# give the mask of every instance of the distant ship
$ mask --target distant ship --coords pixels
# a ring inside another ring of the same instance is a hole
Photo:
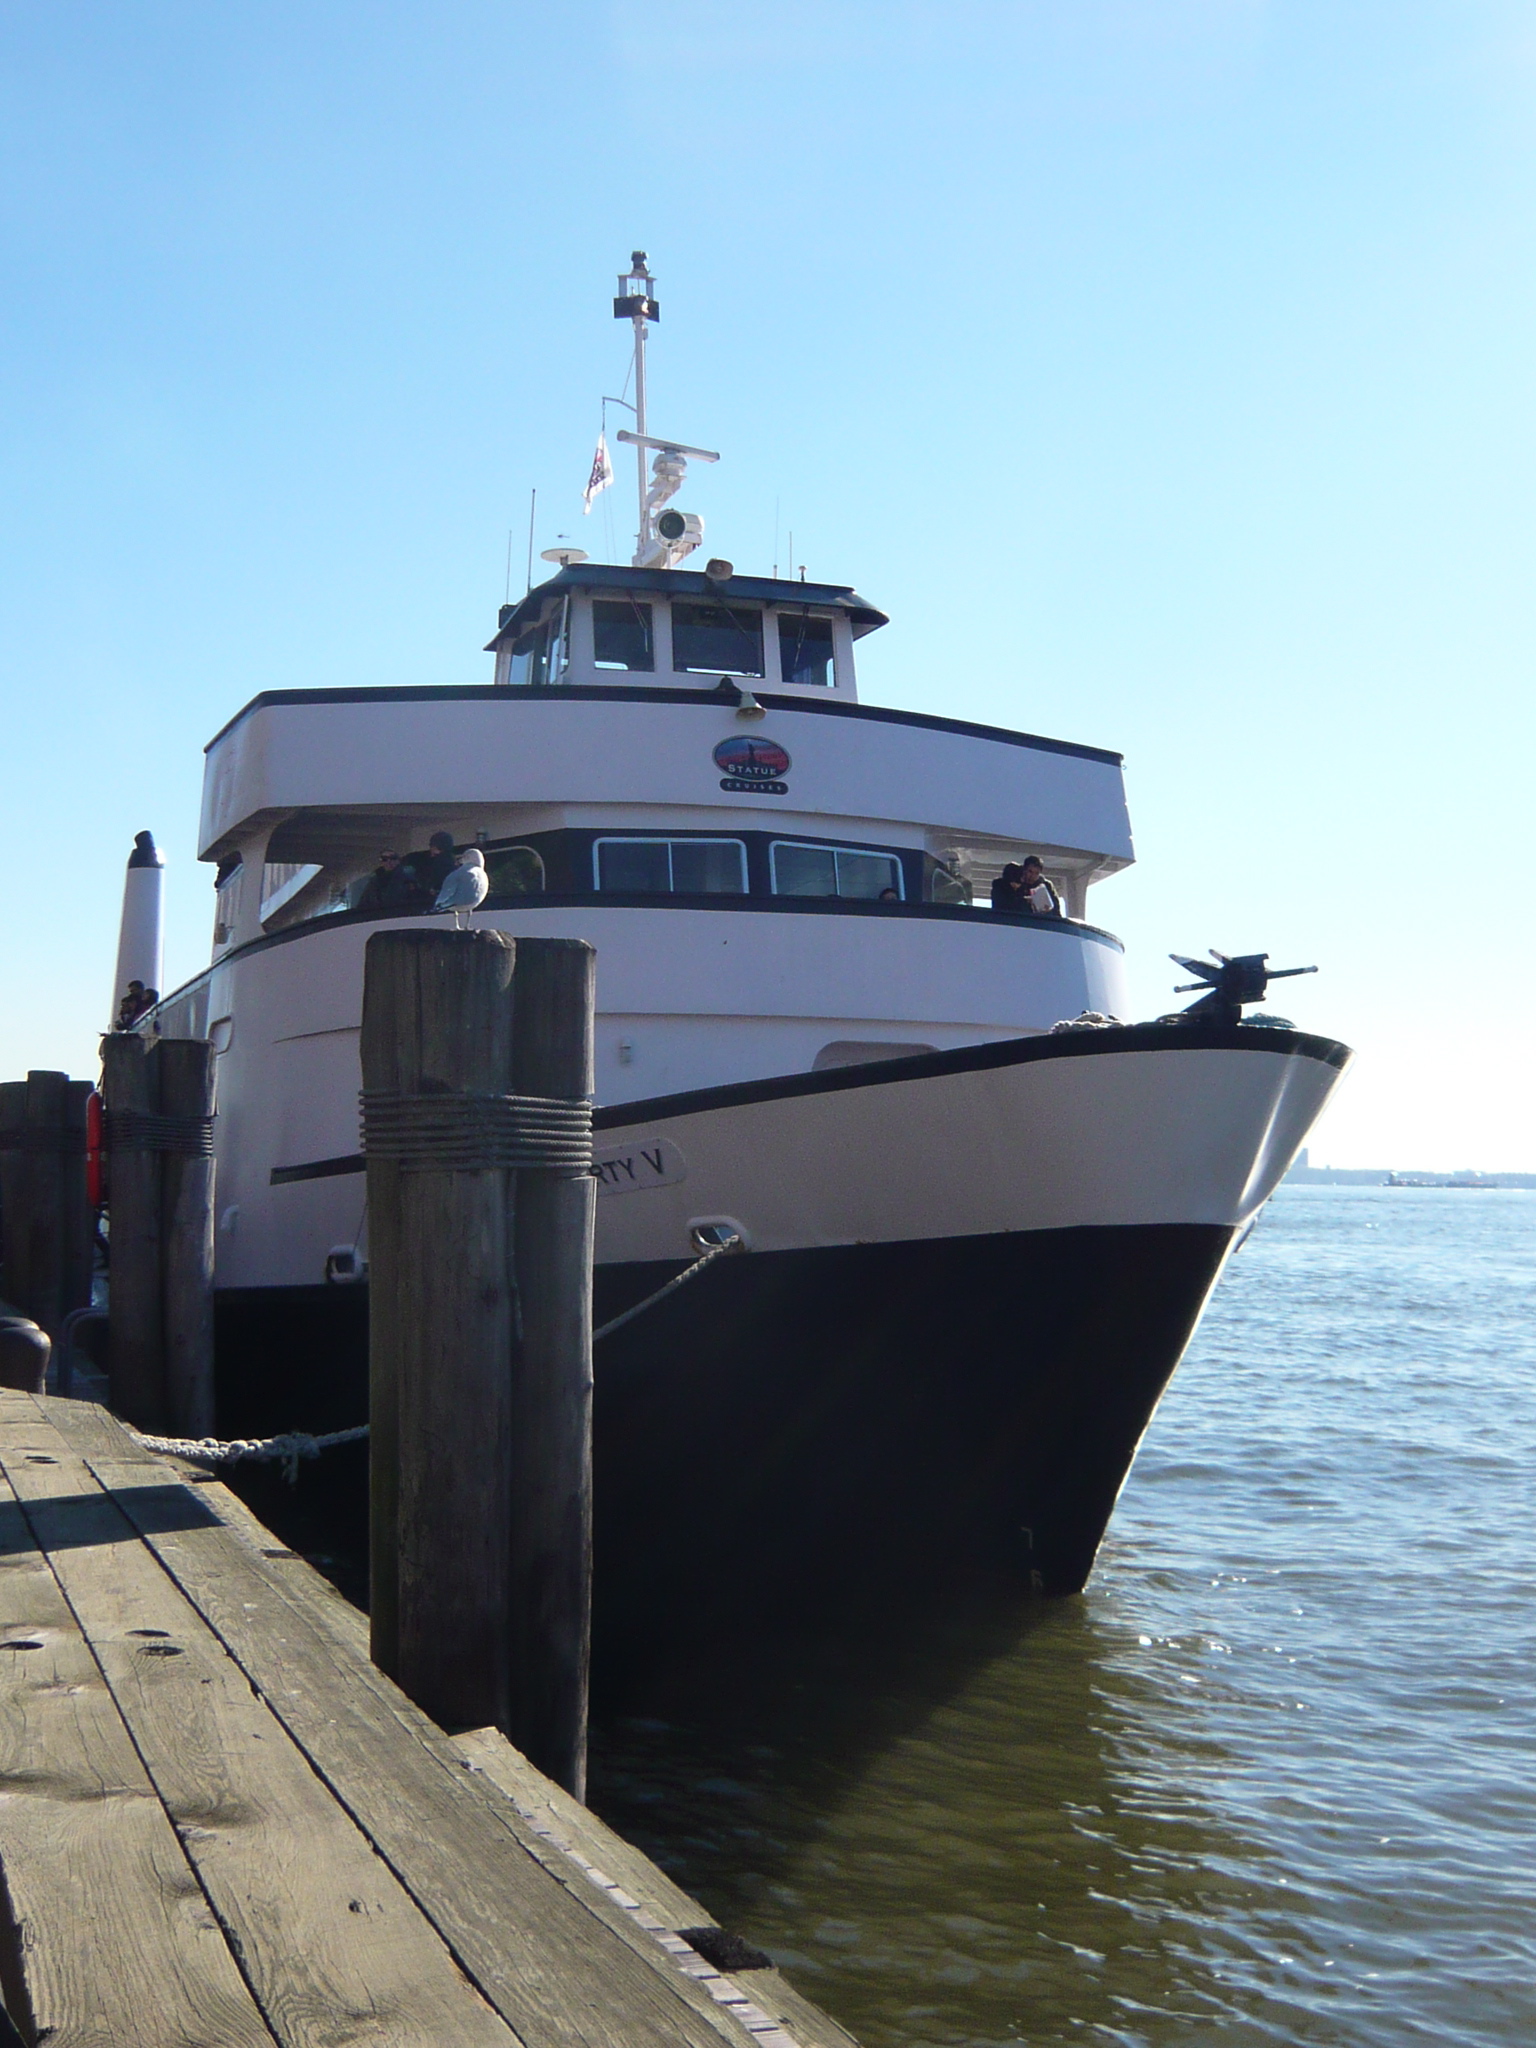
[[[1176,1020],[1128,1025],[1121,942],[1090,915],[1090,892],[1133,860],[1120,757],[1097,746],[862,703],[856,654],[887,616],[847,584],[742,574],[722,558],[693,569],[703,522],[671,504],[699,450],[651,431],[644,378],[655,283],[638,253],[614,303],[633,331],[638,544],[622,566],[559,548],[549,578],[500,610],[486,685],[268,690],[241,709],[208,746],[200,853],[217,871],[213,962],[139,1026],[212,1038],[219,1051],[218,1375],[222,1430],[341,1426],[366,1413],[367,1208],[357,1125],[363,953],[370,932],[404,920],[368,887],[386,849],[427,870],[432,831],[483,850],[491,888],[474,921],[512,934],[581,936],[598,950],[598,1321],[643,1300],[714,1244],[735,1249],[596,1348],[597,1582],[600,1609],[702,1601],[731,1620],[916,1570],[1002,1569],[1051,1594],[1081,1589],[1141,1436],[1233,1246],[1284,1174],[1350,1058],[1334,1040],[1237,1020],[1264,985]],[[1054,915],[995,912],[991,884],[1028,854],[1040,856],[1061,900]],[[996,580],[965,564],[944,576],[956,625],[987,603]],[[962,629],[935,666],[961,661]]]

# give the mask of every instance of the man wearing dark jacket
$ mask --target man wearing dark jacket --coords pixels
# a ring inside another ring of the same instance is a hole
[[[388,849],[381,851],[380,860],[359,903],[360,910],[376,915],[404,915],[417,907],[417,898],[412,875],[397,853]]]
[[[453,836],[443,829],[431,835],[427,855],[413,857],[405,866],[413,887],[412,907],[430,910],[435,902],[445,880],[456,864]]]
[[[1053,884],[1045,878],[1042,863],[1037,856],[1029,856],[1022,865],[1021,883],[1028,913],[1038,916],[1061,917],[1060,897]]]
[[[1008,863],[991,887],[991,903],[994,911],[1013,916],[1061,916],[1060,898],[1054,887],[1044,876],[1042,863],[1037,856],[1030,856],[1022,864]]]

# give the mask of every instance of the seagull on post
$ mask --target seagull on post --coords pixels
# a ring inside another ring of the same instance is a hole
[[[433,907],[434,912],[454,912],[455,926],[459,928],[459,912],[472,911],[484,901],[489,891],[489,879],[481,850],[470,846],[458,855],[456,865],[445,878]]]

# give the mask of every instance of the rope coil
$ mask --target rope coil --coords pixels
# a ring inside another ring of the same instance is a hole
[[[360,1096],[364,1155],[397,1161],[405,1170],[488,1171],[539,1168],[576,1179],[592,1172],[592,1107],[591,1100],[483,1093],[413,1095],[367,1089]]]
[[[194,1157],[211,1157],[213,1153],[213,1114],[172,1115],[136,1110],[109,1110],[105,1119],[108,1150],[120,1152],[154,1152]]]

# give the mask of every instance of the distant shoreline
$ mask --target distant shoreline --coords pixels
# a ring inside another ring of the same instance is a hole
[[[1467,1168],[1453,1173],[1383,1168],[1340,1168],[1311,1165],[1305,1148],[1284,1178],[1283,1185],[1411,1187],[1427,1187],[1460,1190],[1503,1189],[1536,1189],[1536,1173],[1481,1173]]]

